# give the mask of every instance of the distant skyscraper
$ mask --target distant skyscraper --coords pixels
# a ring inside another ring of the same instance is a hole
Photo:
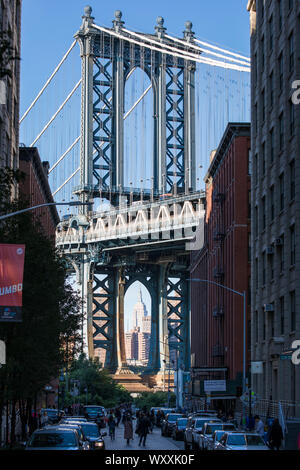
[[[148,313],[145,303],[143,302],[141,289],[139,289],[138,300],[134,307],[132,317],[133,315],[133,328],[129,331],[125,333],[125,341],[126,357],[127,359],[136,360],[146,365],[149,355],[150,342],[151,330],[151,317]]]

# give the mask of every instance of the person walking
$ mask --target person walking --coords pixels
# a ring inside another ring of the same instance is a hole
[[[47,425],[49,421],[49,419],[48,415],[46,411],[44,411],[41,417],[41,427],[43,427]]]
[[[278,419],[275,419],[271,427],[269,434],[269,443],[272,450],[280,450],[282,439],[283,441],[283,435],[282,428],[280,424]]]
[[[133,439],[133,429],[132,420],[130,414],[126,414],[125,412],[123,419],[124,427],[124,438],[127,442],[127,446],[131,442],[129,441]]]
[[[141,446],[143,440],[143,445],[145,448],[147,435],[149,432],[149,428],[151,427],[151,423],[150,420],[147,415],[143,414],[141,417],[139,424],[138,431],[138,433],[140,437],[139,446]]]
[[[119,424],[121,419],[121,412],[119,407],[118,407],[115,412],[115,416],[117,421],[116,424],[117,428]]]
[[[115,440],[115,430],[116,424],[115,419],[112,413],[111,412],[108,418],[108,422],[109,434],[111,438],[111,440]]]
[[[264,437],[264,424],[259,415],[256,415],[255,417],[255,421],[256,425],[255,430],[263,439]]]

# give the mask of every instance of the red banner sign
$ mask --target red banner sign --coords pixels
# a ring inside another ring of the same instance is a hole
[[[25,245],[4,244],[0,244],[0,322],[21,322],[23,282],[24,261],[25,249]]]

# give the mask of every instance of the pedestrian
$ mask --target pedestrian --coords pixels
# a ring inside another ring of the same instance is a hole
[[[111,412],[108,418],[108,422],[109,434],[111,438],[111,440],[115,440],[115,430],[116,424],[115,419],[112,413]]]
[[[142,415],[139,424],[138,429],[138,433],[140,438],[139,445],[140,446],[141,446],[143,440],[143,445],[145,448],[147,435],[149,432],[149,428],[151,427],[151,423],[150,420],[147,415],[143,414]]]
[[[128,446],[130,442],[130,439],[133,439],[133,429],[132,420],[130,414],[128,414],[124,413],[123,424],[124,422],[124,439],[126,439],[127,443]]]
[[[263,439],[264,437],[264,424],[259,415],[256,415],[254,418],[256,423],[255,430]]]
[[[118,407],[115,412],[115,416],[117,421],[116,424],[117,428],[119,424],[121,419],[121,412],[119,407]]]
[[[275,419],[271,427],[269,434],[269,438],[268,438],[270,446],[272,450],[280,450],[282,439],[283,441],[283,435],[282,428],[280,424],[278,419]]]
[[[48,415],[46,411],[44,411],[41,417],[41,427],[43,427],[47,425],[49,421],[49,419]]]

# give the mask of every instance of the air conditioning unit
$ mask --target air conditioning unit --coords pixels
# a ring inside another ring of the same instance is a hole
[[[283,244],[283,239],[281,238],[276,238],[275,241],[275,245],[278,246],[282,246]]]
[[[274,305],[272,304],[264,304],[264,311],[267,312],[273,312],[274,310]]]
[[[220,306],[216,306],[213,310],[213,317],[222,317],[224,314],[224,308]]]
[[[274,249],[273,245],[269,245],[266,250],[267,255],[271,255],[274,254]]]

